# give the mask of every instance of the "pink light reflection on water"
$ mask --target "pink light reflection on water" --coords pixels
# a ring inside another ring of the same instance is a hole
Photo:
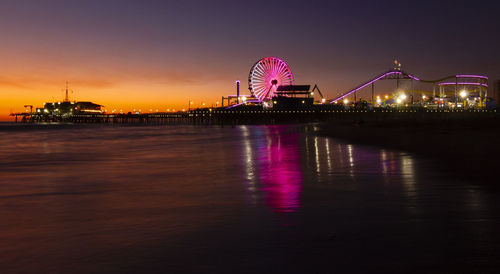
[[[267,144],[259,146],[257,159],[261,186],[261,190],[264,194],[264,203],[273,210],[279,212],[295,212],[301,205],[300,197],[302,189],[302,177],[300,155],[300,151],[298,141],[298,134],[280,135],[267,132]]]

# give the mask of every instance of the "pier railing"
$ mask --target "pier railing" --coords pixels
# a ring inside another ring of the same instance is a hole
[[[122,124],[264,124],[287,123],[301,123],[343,120],[378,121],[400,119],[424,120],[441,119],[463,119],[499,116],[497,110],[477,109],[463,110],[451,109],[447,110],[417,109],[376,109],[372,110],[322,109],[314,110],[197,110],[185,112],[171,113],[116,114],[86,114],[64,115],[42,115],[35,113],[14,113],[15,121],[22,123],[99,123]]]

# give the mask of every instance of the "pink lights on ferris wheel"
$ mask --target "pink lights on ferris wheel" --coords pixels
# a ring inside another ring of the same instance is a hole
[[[260,101],[269,101],[274,95],[278,86],[283,85],[293,85],[294,78],[290,68],[283,60],[275,57],[267,57],[258,61],[250,70],[248,82],[251,93]]]

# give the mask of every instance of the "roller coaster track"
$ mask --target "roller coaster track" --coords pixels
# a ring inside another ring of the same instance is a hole
[[[362,89],[371,85],[380,80],[385,79],[409,79],[417,81],[424,83],[430,83],[435,84],[450,79],[455,79],[455,84],[465,84],[478,85],[488,87],[487,83],[458,82],[457,78],[474,78],[488,81],[488,77],[479,75],[458,75],[448,76],[440,79],[434,80],[424,80],[398,69],[393,69],[383,73],[372,79],[343,94],[332,100],[331,99],[331,103],[336,102]],[[442,83],[445,84],[454,84],[452,83]]]

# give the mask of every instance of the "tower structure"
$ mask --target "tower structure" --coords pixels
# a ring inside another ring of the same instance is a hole
[[[69,102],[70,100],[69,101],[68,86],[68,81],[66,81],[65,96],[64,102]]]

